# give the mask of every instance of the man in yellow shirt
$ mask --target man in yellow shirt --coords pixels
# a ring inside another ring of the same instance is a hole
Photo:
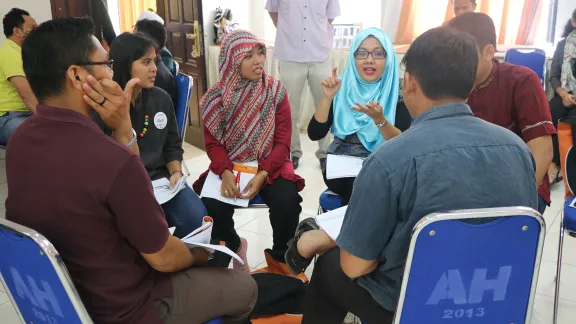
[[[37,25],[36,21],[25,10],[14,8],[3,18],[3,28],[6,39],[0,46],[0,145],[6,145],[12,131],[36,111],[37,100],[30,87],[23,70],[21,52],[21,47],[24,40],[27,36]]]

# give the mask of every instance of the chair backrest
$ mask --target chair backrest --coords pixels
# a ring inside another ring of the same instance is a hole
[[[453,323],[530,323],[531,314],[544,240],[545,226],[542,216],[532,209],[521,207],[470,210],[433,214],[422,219],[414,228],[404,272],[402,287],[394,323],[401,324],[423,323],[423,319],[430,323],[438,323],[446,321]]]
[[[19,312],[26,323],[34,323],[39,322],[77,324],[93,323],[80,298],[56,249],[47,239],[35,231],[25,227],[0,218],[0,272],[11,299],[16,305]]]
[[[178,92],[178,101],[176,107],[176,117],[180,134],[182,139],[184,139],[186,131],[188,125],[189,113],[190,108],[189,103],[192,91],[193,85],[193,80],[190,76],[179,73],[175,76],[175,81]]]
[[[179,64],[175,61],[173,61],[173,67],[171,73],[172,71],[173,75],[177,75],[179,72]]]
[[[258,193],[253,199],[249,201],[249,203],[247,207],[235,207],[240,209],[245,208],[252,208],[250,209],[257,208],[268,208],[268,207],[261,196]]]
[[[543,86],[545,85],[546,66],[547,62],[546,52],[544,50],[535,48],[527,49],[514,49],[514,48],[507,51],[505,57],[505,62],[509,63],[523,66],[531,69],[538,75],[542,82]]]

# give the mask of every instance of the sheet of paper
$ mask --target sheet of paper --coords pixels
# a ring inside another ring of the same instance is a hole
[[[339,234],[341,229],[344,218],[347,209],[347,205],[338,209],[325,213],[316,216],[316,220],[321,229],[325,231],[331,239],[335,241]]]
[[[241,207],[248,207],[249,200],[245,199],[239,199],[229,198],[222,196],[221,191],[221,187],[222,181],[219,176],[218,176],[210,170],[205,182],[201,193],[201,197],[211,198],[233,205]],[[246,187],[249,181],[254,178],[255,174],[247,173],[242,172],[240,179],[240,190],[243,191]],[[242,163],[243,166],[253,167],[257,167],[258,163],[256,161],[252,162]],[[234,175],[237,175],[238,171],[234,171]]]
[[[186,175],[183,175],[176,184],[173,189],[170,189],[170,183],[169,179],[165,178],[158,179],[152,182],[154,193],[156,199],[159,204],[163,204],[167,202],[174,197],[174,196],[185,188],[187,177]]]
[[[576,208],[576,204],[575,206],[576,202],[576,199],[574,199],[569,205],[569,207]]]
[[[191,233],[181,239],[187,243],[202,243],[207,244],[210,242],[213,225],[213,219],[207,215],[203,219],[202,225]]]
[[[327,158],[327,162],[326,171],[327,179],[348,178],[353,177],[357,177],[363,165],[364,159],[358,157],[354,157],[341,155],[328,154]]]
[[[172,236],[173,235],[176,229],[176,227],[171,227],[169,228],[169,232]]]
[[[330,190],[327,190],[326,192],[325,190],[325,194],[330,195],[337,196],[339,195]]]
[[[212,253],[216,250],[224,253],[232,257],[237,260],[241,263],[244,264],[241,258],[235,253],[225,246],[210,244],[211,236],[213,225],[213,219],[206,215],[203,219],[202,225],[191,233],[181,239],[189,248],[200,247],[206,249]]]

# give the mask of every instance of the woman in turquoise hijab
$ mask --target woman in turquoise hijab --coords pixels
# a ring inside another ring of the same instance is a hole
[[[356,35],[352,43],[348,60],[344,73],[338,78],[336,67],[332,70],[332,75],[322,82],[324,96],[308,127],[308,134],[311,140],[316,141],[325,137],[331,129],[334,139],[328,150],[328,154],[343,155],[366,158],[381,144],[398,135],[409,127],[410,118],[407,112],[399,111],[397,116],[397,108],[399,89],[399,74],[396,53],[390,40],[382,30],[375,28],[369,28]],[[351,195],[355,178],[343,178],[327,180],[326,175],[326,166],[322,165],[324,180],[329,189],[341,197],[343,205],[347,205]]]

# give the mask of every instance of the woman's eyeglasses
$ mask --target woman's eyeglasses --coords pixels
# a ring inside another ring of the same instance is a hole
[[[363,50],[359,50],[354,53],[354,57],[357,59],[363,60],[369,58],[367,57],[371,55],[373,59],[377,60],[381,60],[386,58],[386,52],[384,51],[375,51],[371,52]]]
[[[107,61],[95,62],[90,61],[86,62],[81,62],[76,65],[83,66],[89,66],[100,65],[104,65],[108,66],[112,71],[113,69],[114,60],[105,60]]]

